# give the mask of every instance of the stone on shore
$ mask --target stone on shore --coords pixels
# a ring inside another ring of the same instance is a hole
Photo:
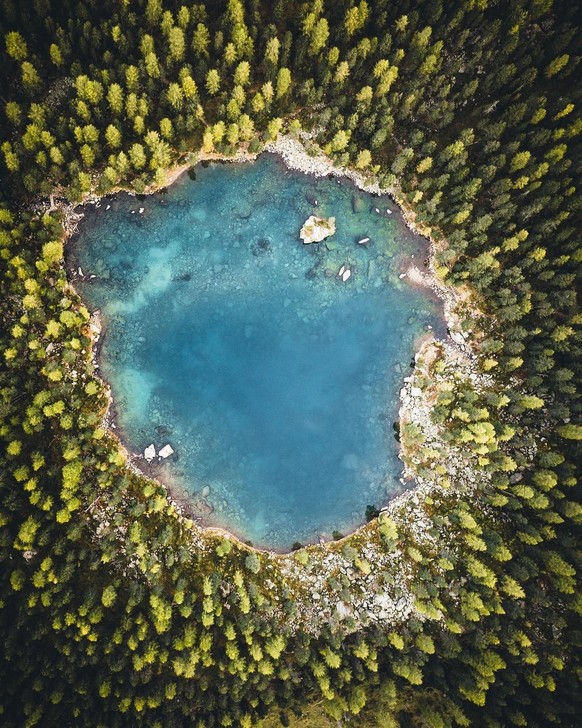
[[[335,217],[325,218],[319,218],[312,215],[305,222],[300,232],[300,237],[304,244],[317,243],[334,234],[336,229],[335,222]]]
[[[168,444],[167,444],[161,448],[158,454],[160,458],[164,459],[172,455],[174,452],[173,448]]]
[[[336,610],[338,615],[340,619],[348,618],[348,617],[352,616],[352,611],[350,607],[344,602],[338,602],[336,606]]]
[[[151,444],[145,448],[144,453],[144,457],[147,462],[152,462],[153,460],[156,456],[156,450],[154,444]]]

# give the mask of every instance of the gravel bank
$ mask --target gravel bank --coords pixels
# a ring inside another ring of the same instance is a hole
[[[277,140],[266,144],[265,151],[275,153],[282,157],[288,167],[318,177],[324,177],[331,174],[352,180],[358,188],[369,193],[378,195],[389,194],[391,190],[381,188],[378,183],[371,182],[360,172],[335,166],[333,162],[321,152],[315,156],[310,156],[302,142],[306,142],[311,138],[309,134],[303,133],[299,140],[285,135],[280,135]]]

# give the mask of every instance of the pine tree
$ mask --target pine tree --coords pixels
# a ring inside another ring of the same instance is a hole
[[[220,87],[220,77],[218,71],[215,69],[211,69],[208,73],[206,77],[206,88],[207,92],[211,95],[216,95]]]

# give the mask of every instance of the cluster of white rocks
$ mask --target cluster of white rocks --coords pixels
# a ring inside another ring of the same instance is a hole
[[[150,463],[157,457],[161,460],[165,459],[169,457],[174,453],[174,450],[169,443],[165,445],[156,453],[156,449],[154,444],[152,443],[145,448],[143,455],[144,459],[149,463]]]
[[[345,282],[350,278],[352,274],[351,269],[344,265],[342,265],[339,270],[338,275],[338,277],[342,279],[343,282]]]

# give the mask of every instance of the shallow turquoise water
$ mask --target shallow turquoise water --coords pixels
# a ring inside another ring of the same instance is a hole
[[[438,305],[397,277],[406,258],[423,256],[423,241],[407,231],[395,206],[387,199],[362,194],[345,180],[314,178],[289,171],[276,156],[264,154],[255,164],[197,165],[195,182],[185,174],[165,193],[140,199],[124,194],[103,201],[99,209],[89,208],[68,264],[76,270],[80,265],[85,277],[75,284],[91,308],[100,308],[106,327],[100,358],[101,372],[112,388],[119,431],[130,450],[140,454],[152,442],[157,449],[169,442],[176,453],[150,470],[192,502],[193,514],[203,515],[205,523],[224,527],[257,545],[283,549],[334,531],[348,532],[363,521],[366,504],[381,505],[402,489],[393,427],[402,378],[408,373],[416,339],[428,326],[441,327]],[[337,234],[318,245],[302,245],[298,235],[304,220],[313,213],[336,217]],[[353,270],[347,283],[336,277],[342,264]],[[356,243],[369,236],[368,246]]]

